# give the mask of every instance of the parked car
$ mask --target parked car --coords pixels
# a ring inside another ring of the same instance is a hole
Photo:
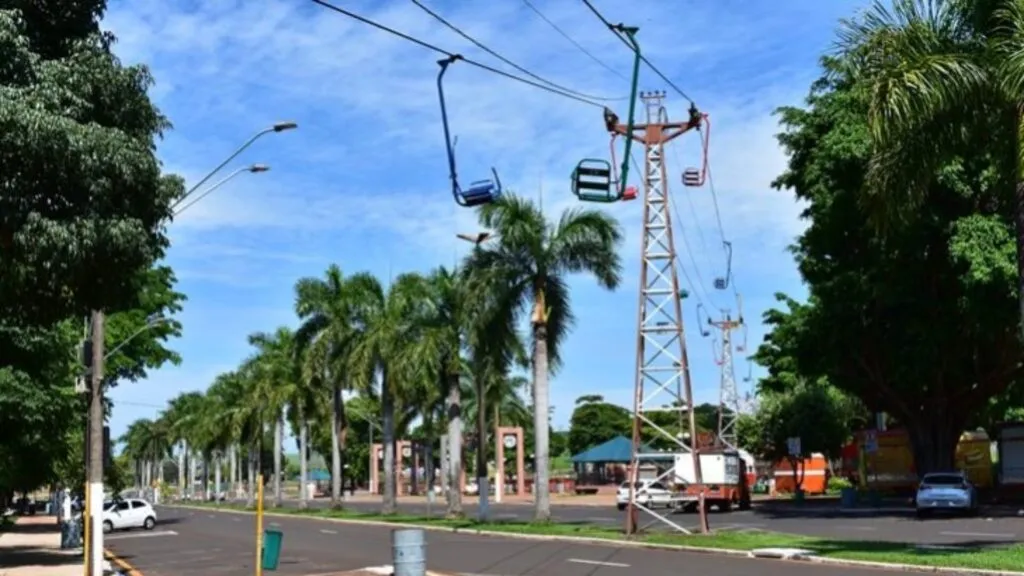
[[[117,500],[104,502],[103,525],[104,534],[116,530],[139,528],[151,530],[155,527],[157,520],[157,514],[148,502],[138,499],[119,499]]]
[[[917,516],[923,517],[935,512],[944,511],[974,514],[978,512],[978,500],[976,488],[971,484],[966,475],[962,472],[927,473],[922,479],[917,491],[915,501]]]
[[[659,506],[668,507],[672,507],[672,491],[665,487],[662,483],[648,480],[640,480],[634,485],[636,502],[648,508]],[[629,482],[625,482],[620,485],[616,496],[618,510],[625,510],[629,502]]]

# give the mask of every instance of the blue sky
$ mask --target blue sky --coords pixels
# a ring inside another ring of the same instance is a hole
[[[155,416],[170,398],[183,391],[205,389],[218,373],[232,369],[250,353],[245,335],[295,323],[292,288],[299,277],[321,275],[329,263],[338,263],[346,273],[368,270],[380,276],[450,264],[470,248],[453,234],[478,230],[472,212],[456,207],[448,193],[445,155],[435,85],[438,55],[302,0],[264,0],[257,4],[228,0],[183,1],[114,0],[104,24],[121,39],[115,49],[126,63],[147,63],[157,80],[150,94],[174,125],[158,148],[166,169],[194,183],[255,132],[281,120],[296,121],[300,129],[263,137],[231,166],[266,163],[270,172],[241,175],[184,213],[171,227],[170,261],[189,300],[181,316],[185,335],[173,344],[185,361],[155,372],[146,380],[114,388],[113,432],[118,435],[135,418]],[[837,22],[862,2],[803,0],[769,3],[734,0],[657,2],[594,1],[609,20],[638,26],[643,53],[712,117],[711,162],[725,235],[734,246],[733,273],[743,297],[751,350],[764,335],[759,319],[776,291],[805,294],[786,246],[803,227],[793,196],[769,188],[786,162],[775,141],[775,106],[802,103],[822,51],[829,49]],[[567,176],[579,158],[609,154],[600,110],[458,63],[445,76],[451,123],[458,136],[459,172],[474,180],[496,165],[507,188],[542,199],[545,210],[554,216],[574,203]],[[579,322],[564,348],[565,366],[551,382],[556,427],[566,426],[576,396],[596,393],[623,405],[630,403],[634,377],[641,202],[608,206],[626,228],[624,285],[615,293],[604,293],[587,276],[573,279],[573,304]],[[425,4],[495,51],[536,74],[585,93],[624,96],[629,86],[569,42],[521,1],[467,2],[425,0]],[[697,137],[686,135],[665,152],[677,211],[676,240],[684,269],[699,286],[689,289],[710,307],[737,308],[730,292],[714,291],[711,279],[724,273],[725,263],[709,189],[679,186],[682,167],[700,162]],[[341,6],[478,61],[509,69],[404,0],[338,1]],[[627,76],[632,56],[579,1],[530,0],[550,20],[605,64]],[[719,375],[710,340],[694,329],[697,296],[684,302],[696,401],[717,401]],[[642,71],[641,90],[670,90],[653,72]],[[670,116],[683,117],[688,103],[670,91],[667,104]],[[748,368],[740,353],[735,370],[741,382]],[[615,109],[625,118],[626,104],[618,101]]]

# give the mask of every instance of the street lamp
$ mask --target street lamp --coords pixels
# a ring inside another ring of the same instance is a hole
[[[477,404],[477,428],[476,432],[477,440],[476,465],[479,502],[478,513],[481,523],[487,519],[489,491],[486,454],[487,443],[486,438],[486,417],[485,384],[481,369],[475,376]],[[492,237],[492,233],[488,231],[483,231],[472,234],[457,233],[455,237],[473,244],[475,254],[480,248],[481,244]],[[500,500],[500,494],[495,496]]]
[[[144,332],[162,323],[169,321],[169,319],[158,313],[147,316],[145,325],[140,328],[119,343],[112,349],[106,352],[104,359],[107,360],[125,346]]]
[[[211,178],[256,141],[264,135],[272,133],[278,133],[298,128],[297,122],[289,121],[275,123],[275,124],[258,132],[251,137],[215,168],[205,176],[191,188],[170,207],[172,211]]]
[[[257,173],[267,172],[271,168],[263,164],[253,164],[253,165],[237,169],[219,181],[214,184],[208,189],[174,212],[174,216],[178,216],[184,211],[238,175],[244,172]]]

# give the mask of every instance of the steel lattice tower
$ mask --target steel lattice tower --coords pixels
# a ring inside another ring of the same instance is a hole
[[[700,126],[700,117],[691,115],[687,122],[669,122],[663,105],[664,92],[639,94],[646,107],[647,123],[634,125],[631,133],[624,124],[609,125],[609,130],[643,145],[645,154],[642,256],[639,287],[636,371],[633,414],[632,454],[630,470],[631,486],[637,482],[640,463],[646,460],[642,432],[646,426],[675,444],[679,451],[693,453],[697,482],[702,483],[699,460],[684,440],[688,437],[696,439],[695,422],[691,408],[692,391],[682,312],[682,293],[678,277],[677,258],[673,236],[667,173],[663,160],[664,144]],[[660,515],[638,503],[631,487],[626,529],[630,535],[638,529],[638,511],[642,510],[680,531],[689,532],[665,515]],[[667,429],[652,420],[648,414],[658,411],[678,414],[677,426]],[[658,476],[658,481],[671,476],[669,483],[675,483],[673,467]],[[703,501],[700,506],[702,526],[706,528]]]
[[[733,358],[732,332],[743,325],[743,319],[733,320],[727,313],[722,321],[710,323],[722,332],[722,348],[720,364],[721,369],[720,386],[720,400],[717,437],[719,442],[732,449],[737,449],[736,425],[740,412],[740,397],[735,377]]]

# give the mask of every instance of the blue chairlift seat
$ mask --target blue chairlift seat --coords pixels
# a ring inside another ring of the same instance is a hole
[[[618,191],[612,179],[612,166],[608,161],[600,159],[583,159],[572,172],[572,191],[581,201],[604,202],[613,202],[618,200]]]
[[[501,189],[499,184],[492,180],[487,179],[472,182],[467,189],[463,190],[460,189],[458,193],[462,200],[462,204],[467,207],[472,207],[490,203],[497,199],[501,194]]]

